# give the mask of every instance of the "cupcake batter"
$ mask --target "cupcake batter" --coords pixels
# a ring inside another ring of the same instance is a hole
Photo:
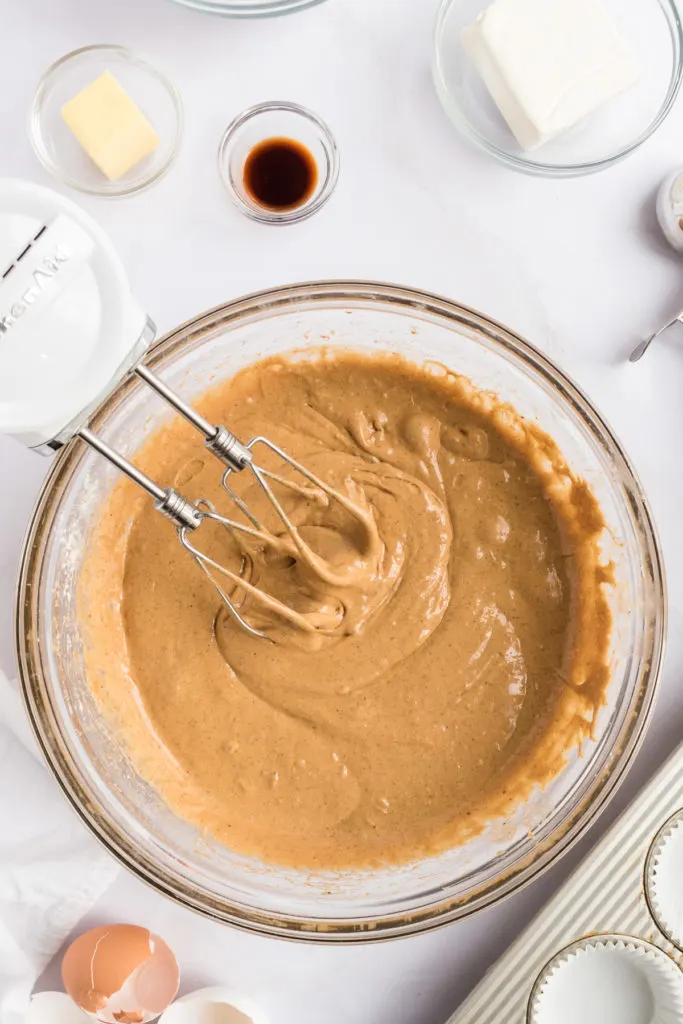
[[[446,371],[427,372],[397,358],[326,353],[315,359],[270,358],[204,395],[198,406],[211,421],[227,423],[241,439],[264,433],[342,494],[357,514],[312,493],[274,487],[312,556],[306,560],[280,527],[248,472],[236,477],[236,489],[275,535],[271,543],[234,537],[208,522],[192,537],[199,547],[296,611],[292,620],[237,590],[234,596],[247,620],[275,642],[252,638],[236,625],[213,588],[179,544],[175,531],[126,480],[116,486],[91,544],[81,599],[87,625],[89,673],[96,696],[126,740],[134,763],[177,813],[237,851],[300,868],[346,869],[411,860],[455,845],[509,811],[561,769],[566,750],[587,733],[606,686],[611,619],[604,591],[611,570],[601,565],[598,542],[605,525],[587,485],[573,477],[553,441],[494,398]],[[220,486],[221,467],[189,425],[177,419],[147,442],[136,460],[145,470],[191,497],[208,499],[226,516],[236,512]]]

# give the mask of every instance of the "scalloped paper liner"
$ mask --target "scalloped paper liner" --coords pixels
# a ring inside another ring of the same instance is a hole
[[[558,953],[540,974],[533,988],[529,1002],[528,1024],[572,1024],[579,1019],[587,1024],[623,1024],[627,1020],[633,1024],[679,1024],[683,1019],[683,973],[665,953],[651,944],[632,936],[607,935],[579,940]]]
[[[657,926],[673,945],[683,951],[683,810],[673,815],[665,824],[654,839],[647,858],[645,873],[645,889],[649,908]]]

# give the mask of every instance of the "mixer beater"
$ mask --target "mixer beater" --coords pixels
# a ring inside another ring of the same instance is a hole
[[[271,481],[325,507],[333,500],[357,520],[370,535],[375,528],[372,512],[355,503],[340,491],[327,484],[266,437],[258,435],[244,445],[226,426],[212,424],[172,390],[147,366],[140,364],[133,371],[204,436],[206,448],[226,466],[221,480],[224,490],[249,523],[219,514],[210,502],[202,498],[193,502],[172,488],[163,488],[85,426],[76,432],[82,440],[113,464],[154,499],[155,508],[175,525],[181,543],[211,581],[231,614],[243,629],[253,636],[264,639],[271,639],[247,621],[215,575],[220,574],[267,609],[292,625],[307,632],[321,631],[310,620],[289,606],[250,583],[243,574],[234,572],[197,548],[190,539],[205,521],[215,522],[229,531],[247,535],[266,546],[292,551],[308,565],[328,584],[343,586],[346,578],[338,573],[305,542],[275,493]],[[246,469],[252,473],[284,528],[287,540],[267,528],[229,484],[231,475]],[[255,463],[253,450],[258,444],[266,448],[306,481],[302,484]]]

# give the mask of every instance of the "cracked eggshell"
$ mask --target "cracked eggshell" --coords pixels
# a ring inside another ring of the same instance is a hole
[[[93,1019],[76,1006],[72,999],[66,994],[58,992],[43,992],[32,996],[25,1020],[25,1024],[89,1024]]]
[[[147,1024],[165,1010],[175,997],[179,982],[179,969],[173,953],[163,940],[140,926],[117,924],[93,929],[80,936],[68,948],[62,961],[62,977],[66,991],[82,1010],[104,1024]]]
[[[211,987],[188,994],[169,1007],[160,1019],[159,1024],[269,1024],[268,1019],[262,1010],[248,997],[232,989],[221,987]]]

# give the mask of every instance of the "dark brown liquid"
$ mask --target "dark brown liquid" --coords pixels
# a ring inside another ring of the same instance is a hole
[[[308,200],[314,191],[318,180],[317,164],[311,152],[301,143],[293,139],[278,137],[264,140],[252,149],[246,160],[244,170],[244,184],[251,197],[262,206],[276,210],[285,210],[298,207]]]

